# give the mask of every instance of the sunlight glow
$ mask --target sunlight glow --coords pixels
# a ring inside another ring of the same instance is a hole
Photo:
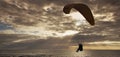
[[[104,13],[102,14],[96,14],[94,15],[96,19],[100,20],[101,21],[115,21],[114,18],[114,13]],[[102,16],[102,20],[101,18]]]
[[[79,33],[79,31],[73,30],[67,30],[63,32],[58,32],[53,30],[45,29],[47,28],[44,24],[44,28],[43,26],[41,27],[36,27],[38,28],[34,27],[27,27],[19,28],[15,29],[20,31],[16,31],[16,34],[26,34],[40,36],[39,40],[40,39],[42,38],[45,39],[48,37],[61,37],[61,38],[65,36],[72,35]],[[20,39],[19,41],[16,42],[22,41],[21,40]],[[24,41],[23,39],[22,42],[23,41]],[[27,30],[26,31],[26,29],[27,29]],[[26,38],[25,40],[26,41]],[[28,39],[27,38],[27,40],[28,40]]]
[[[87,44],[120,44],[120,42],[118,41],[102,41],[100,42],[92,42]]]
[[[45,6],[42,8],[46,11],[54,10],[52,8],[54,5],[55,4],[50,4]]]
[[[66,14],[66,16],[71,17],[74,21],[75,19],[75,25],[78,26],[84,23],[85,22],[85,18],[78,12],[71,12],[70,14]]]
[[[65,31],[64,33],[60,33],[62,34],[58,36],[62,36],[73,35],[79,33],[79,31],[69,30]]]

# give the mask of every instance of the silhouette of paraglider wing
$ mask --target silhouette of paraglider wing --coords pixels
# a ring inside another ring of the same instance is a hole
[[[69,14],[72,8],[73,8],[79,11],[86,19],[91,25],[94,25],[95,23],[92,13],[90,9],[87,5],[81,4],[67,4],[69,5],[65,5],[63,9],[63,12],[67,14]]]

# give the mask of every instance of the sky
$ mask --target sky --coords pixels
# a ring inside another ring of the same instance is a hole
[[[119,28],[120,22],[119,24],[120,18],[119,19],[120,13],[120,1],[118,0],[0,0],[0,50],[35,50],[47,48],[51,48],[66,49],[72,46],[77,46],[78,43],[82,43],[87,46],[91,45],[96,46],[94,45],[109,46],[110,49],[118,49],[120,50],[118,47],[120,47],[120,26]],[[92,12],[95,20],[95,26],[91,26],[85,19],[77,10],[73,9],[72,10],[70,14],[66,14],[62,11],[64,6],[72,3],[82,3],[88,5]],[[110,47],[112,46],[116,46],[114,48]]]

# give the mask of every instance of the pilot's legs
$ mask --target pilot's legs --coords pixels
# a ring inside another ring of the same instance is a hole
[[[81,44],[79,44],[79,46],[77,50],[76,51],[77,53],[80,49],[80,51],[83,51],[83,45]]]
[[[76,51],[77,53],[79,51],[79,47]]]

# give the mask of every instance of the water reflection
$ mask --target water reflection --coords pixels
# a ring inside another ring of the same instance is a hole
[[[37,56],[51,57],[49,56],[54,57],[119,57],[120,51],[118,50],[87,50],[78,52],[71,50],[38,50],[37,52],[35,51],[30,51],[26,53],[20,52],[22,53],[0,53],[0,57],[2,55],[6,55],[6,54],[10,56],[12,55],[19,56],[34,56],[32,57]],[[26,52],[26,51],[25,50],[25,52]]]

